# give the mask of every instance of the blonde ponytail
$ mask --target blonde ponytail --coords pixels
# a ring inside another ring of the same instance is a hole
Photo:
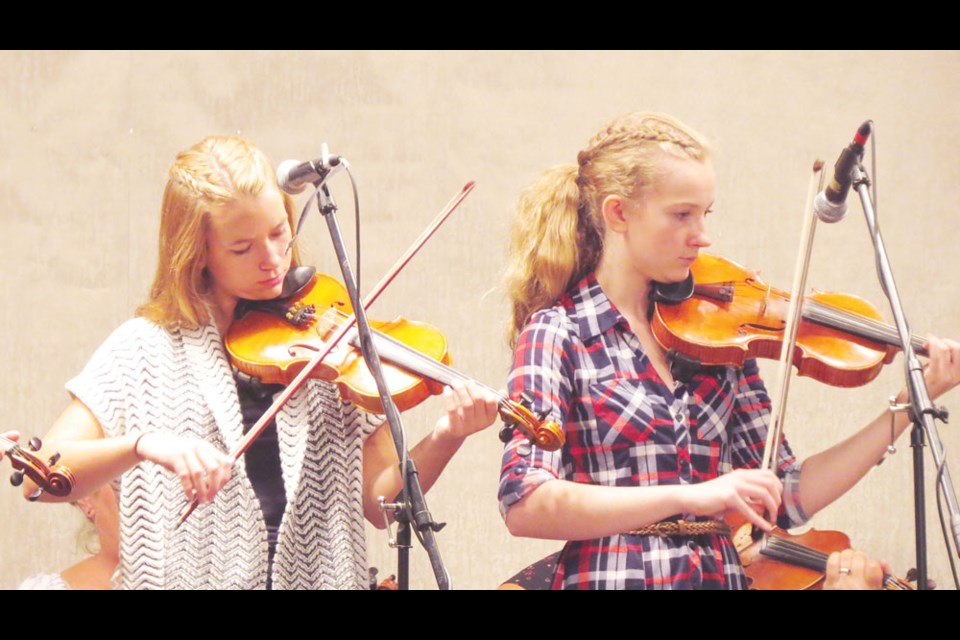
[[[542,174],[536,182],[522,193],[512,227],[505,277],[507,292],[514,308],[509,338],[512,347],[521,328],[526,324],[533,312],[551,305],[578,279],[578,274],[589,272],[595,265],[600,253],[599,245],[592,251],[581,247],[578,236],[587,235],[580,230],[580,191],[577,183],[578,165],[568,164],[554,167]],[[588,235],[599,243],[599,237],[595,232]],[[585,265],[584,258],[593,262]]]

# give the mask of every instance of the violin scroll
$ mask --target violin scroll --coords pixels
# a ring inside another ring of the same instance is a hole
[[[501,433],[501,439],[505,442],[509,441],[514,430],[519,430],[529,441],[547,451],[554,451],[559,449],[565,444],[565,435],[559,424],[554,421],[544,421],[545,415],[535,416],[529,408],[532,399],[528,392],[524,392],[520,403],[512,402],[507,405],[501,404],[500,415],[506,425]]]
[[[21,486],[24,476],[29,477],[39,488],[27,498],[32,501],[36,500],[45,492],[57,497],[66,497],[71,493],[75,482],[74,474],[66,467],[57,464],[60,458],[60,453],[53,454],[46,464],[31,452],[37,452],[42,446],[40,439],[35,437],[28,442],[28,451],[19,446],[15,441],[0,436],[0,446],[15,470],[10,479],[12,486]]]

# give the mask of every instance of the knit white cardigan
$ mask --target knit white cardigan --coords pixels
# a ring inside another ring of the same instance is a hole
[[[281,463],[287,503],[281,524],[273,571],[273,588],[366,588],[367,574],[362,498],[362,449],[364,440],[382,423],[341,399],[335,385],[312,381],[293,396],[277,417]],[[236,386],[216,326],[212,323],[199,329],[168,331],[142,318],[121,325],[96,352],[81,374],[67,384],[67,390],[94,413],[107,437],[151,431],[162,431],[205,439],[228,451],[234,449],[242,438],[242,421]],[[120,484],[121,544],[120,579],[122,588],[201,589],[253,589],[265,587],[268,569],[267,532],[258,502],[241,457],[230,481],[211,504],[201,506],[179,530],[174,528],[186,505],[179,479],[161,467],[144,461],[123,475]]]

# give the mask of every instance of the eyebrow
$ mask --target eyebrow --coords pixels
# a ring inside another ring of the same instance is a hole
[[[698,203],[685,201],[681,201],[669,205],[668,208],[680,207],[689,208],[697,207],[702,206]],[[715,204],[715,201],[713,201],[708,205],[706,206],[706,210],[710,210]]]
[[[226,246],[234,246],[240,244],[250,243],[254,242],[252,238],[242,238],[226,243]],[[289,222],[285,219],[276,225],[271,229],[271,233],[281,229]]]

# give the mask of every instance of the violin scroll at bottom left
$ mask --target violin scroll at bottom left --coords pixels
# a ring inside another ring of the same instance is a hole
[[[36,501],[44,492],[56,497],[64,497],[69,496],[73,489],[75,482],[74,476],[70,469],[58,463],[61,454],[56,453],[45,463],[33,453],[41,448],[42,444],[39,438],[31,438],[28,443],[28,450],[21,447],[17,442],[6,437],[0,436],[0,448],[8,459],[15,470],[9,480],[14,487],[22,484],[24,476],[29,477],[38,487],[36,491],[27,498],[32,501]]]

